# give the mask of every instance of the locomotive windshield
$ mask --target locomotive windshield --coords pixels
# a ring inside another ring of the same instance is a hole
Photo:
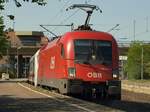
[[[112,63],[112,45],[110,41],[97,40],[93,40],[79,39],[81,40],[76,40],[74,41],[75,49],[75,58],[76,62],[81,62],[79,63],[83,62],[85,64],[96,64],[111,65]]]

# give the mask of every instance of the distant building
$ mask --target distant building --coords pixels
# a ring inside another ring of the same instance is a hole
[[[9,65],[9,69],[15,73],[16,75],[16,77],[27,77],[28,73],[29,65],[29,61],[30,59],[41,46],[47,43],[48,43],[48,41],[47,37],[44,36],[43,32],[33,31],[19,31],[13,32],[14,31],[10,32],[6,32],[6,37],[8,40],[10,44],[10,48],[8,50],[6,57],[8,57],[8,62],[7,59],[3,59],[2,63],[1,61],[0,63],[1,65],[7,63],[5,64]]]

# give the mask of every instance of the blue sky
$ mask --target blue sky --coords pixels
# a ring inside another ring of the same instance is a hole
[[[29,30],[36,31],[40,31],[44,30],[38,25],[43,24],[69,24],[74,23],[75,27],[81,24],[83,24],[85,19],[86,15],[83,11],[79,11],[75,10],[66,11],[64,10],[73,4],[85,3],[86,1],[90,4],[96,5],[100,7],[102,9],[103,13],[100,14],[99,12],[95,11],[92,16],[90,23],[93,24],[93,29],[100,31],[106,31],[106,32],[117,24],[121,24],[116,28],[120,30],[114,30],[110,32],[117,40],[124,41],[129,41],[134,39],[133,34],[134,36],[134,27],[133,22],[135,19],[135,39],[137,40],[146,41],[150,41],[150,0],[47,0],[48,2],[47,6],[42,7],[35,4],[27,3],[23,3],[21,8],[17,8],[14,3],[13,0],[9,0],[10,2],[6,4],[5,5],[5,10],[3,13],[5,21],[4,20],[7,29],[7,27],[12,27],[12,23],[7,16],[7,15],[11,14],[15,15],[15,30],[18,31],[31,31]],[[49,29],[53,31],[58,35],[70,30],[70,28],[62,27],[46,27]],[[127,38],[126,40],[122,40],[121,38]],[[44,34],[48,35],[48,32]],[[75,14],[72,16],[70,15]],[[20,0],[21,3],[22,0]]]

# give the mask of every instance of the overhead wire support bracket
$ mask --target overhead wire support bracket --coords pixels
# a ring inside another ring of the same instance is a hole
[[[70,24],[63,24],[65,25],[61,24],[55,24],[57,25],[53,24],[48,24],[42,26],[62,26],[71,27],[71,32],[73,30],[74,26],[74,24],[72,23]]]
[[[46,25],[40,25],[40,27],[41,27],[56,37],[58,37],[56,34],[49,30],[45,27],[44,26]]]
[[[107,31],[108,32],[112,32],[110,31],[116,30],[114,29],[120,25],[121,24],[116,24],[116,25]],[[118,30],[119,30],[119,29],[118,28]]]

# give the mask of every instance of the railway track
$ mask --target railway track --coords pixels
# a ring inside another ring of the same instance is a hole
[[[67,112],[65,111],[72,112],[110,112],[118,110],[116,109],[110,108],[105,106],[81,100],[66,96],[57,94],[46,90],[41,88],[36,88],[26,83],[4,82],[0,82],[0,112],[42,112]]]
[[[45,91],[46,93],[48,93],[48,94],[53,94],[55,97],[57,97],[57,98],[64,98],[64,97],[68,99],[69,98],[69,99],[74,99],[75,101],[77,100],[77,101],[79,100],[79,101],[92,102],[93,104],[96,104],[98,107],[94,108],[95,111],[100,111],[96,109],[99,108],[100,109],[101,108],[101,109],[103,108],[106,111],[107,110],[108,111],[109,110],[109,111],[117,111],[118,112],[118,111],[126,111],[126,112],[141,112],[142,110],[143,112],[150,112],[150,95],[147,95],[147,94],[142,94],[142,93],[134,93],[134,92],[130,92],[125,90],[122,90],[122,100],[120,101],[119,100],[108,100],[108,99],[101,99],[101,100],[97,100],[97,99],[84,99],[85,98],[77,97],[77,96],[65,96],[65,95],[58,94],[59,93],[51,92],[52,91],[46,90],[47,89],[37,88],[40,89],[40,91]],[[36,89],[33,86],[30,85],[28,85],[24,83],[26,86],[29,86],[30,88]],[[109,109],[107,110],[107,108],[112,108],[110,110]],[[101,106],[105,106],[101,108]],[[67,101],[68,102],[68,101]],[[106,110],[105,109],[106,109]]]
[[[36,88],[33,86],[27,83],[26,83],[25,83],[5,82],[7,83],[0,83],[0,112],[24,112],[28,111],[33,112],[40,112],[38,111],[47,112],[51,111],[54,112],[65,112],[67,111],[76,112],[120,112],[124,111],[131,112],[141,112],[141,111],[145,112],[149,112],[150,110],[150,96],[132,93],[133,92],[122,91],[123,95],[122,96],[122,101],[112,100],[98,100],[100,101],[92,100],[87,100],[83,99],[75,98],[71,96],[67,96],[63,95],[44,89],[40,87]]]

